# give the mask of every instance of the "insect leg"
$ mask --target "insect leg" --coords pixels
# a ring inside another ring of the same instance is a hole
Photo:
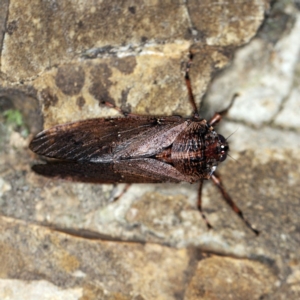
[[[211,176],[211,178],[213,182],[218,188],[222,194],[223,197],[226,202],[239,217],[243,220],[247,227],[251,229],[256,235],[259,235],[259,231],[253,228],[249,222],[245,219],[242,212],[234,202],[227,192],[226,191],[221,181],[220,176],[215,173]]]
[[[226,115],[226,114],[232,106],[235,100],[239,95],[238,93],[235,93],[232,98],[230,103],[228,107],[222,111],[217,113],[209,120],[208,124],[211,126],[213,126],[220,122],[223,116]]]
[[[199,118],[199,116],[193,93],[192,90],[191,82],[190,78],[189,73],[193,58],[193,54],[191,51],[189,55],[189,60],[186,65],[185,78],[185,80],[188,92],[189,100],[189,101],[192,107],[193,111],[193,117],[195,118]]]
[[[197,207],[202,217],[206,224],[208,229],[212,229],[212,228],[211,224],[210,224],[202,210],[202,191],[203,181],[202,179],[199,183],[198,194],[198,198]]]
[[[127,191],[131,185],[132,184],[126,184],[123,190],[120,194],[116,196],[112,199],[111,198],[110,202],[115,202],[119,200]]]

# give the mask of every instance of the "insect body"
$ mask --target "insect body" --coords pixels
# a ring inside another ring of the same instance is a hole
[[[176,182],[186,181],[191,183],[205,179],[209,179],[215,170],[219,162],[225,160],[228,149],[228,145],[224,137],[216,133],[206,120],[192,119],[186,119],[179,117],[150,117],[136,116],[125,118],[91,119],[57,126],[38,134],[30,144],[30,149],[38,154],[50,157],[73,162],[72,166],[68,163],[37,165],[32,168],[37,172],[47,176],[57,176],[63,178],[72,177],[73,180],[88,182],[105,183],[143,183]],[[66,166],[72,167],[68,172],[61,173]],[[100,167],[98,172],[99,165],[104,165],[105,171]],[[74,161],[77,163],[74,169]],[[87,165],[90,171],[86,170]]]
[[[33,170],[41,175],[83,182],[100,183],[154,183],[171,182],[176,183],[184,181],[192,183],[196,181],[200,182],[198,196],[198,208],[206,222],[207,226],[211,226],[202,212],[201,198],[202,184],[203,180],[211,178],[220,190],[225,200],[251,230],[258,234],[244,218],[241,211],[226,192],[220,180],[215,171],[219,163],[226,159],[229,148],[226,139],[215,131],[213,126],[221,120],[222,116],[228,109],[220,113],[216,113],[210,121],[199,118],[192,92],[188,73],[189,65],[185,77],[189,94],[189,98],[194,110],[194,115],[190,118],[184,118],[177,116],[162,117],[130,115],[124,118],[91,119],[60,125],[39,133],[30,143],[30,149],[36,153],[51,158],[55,158],[61,160],[54,163],[40,164],[33,166]]]

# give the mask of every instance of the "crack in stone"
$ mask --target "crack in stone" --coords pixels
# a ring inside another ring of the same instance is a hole
[[[274,124],[276,123],[265,122],[263,123],[258,127],[253,124],[249,123],[245,121],[229,118],[224,118],[225,123],[227,121],[225,120],[238,124],[243,125],[257,131],[261,129],[267,128],[281,130],[279,131],[285,132],[289,132],[298,133],[300,129],[299,128],[291,127],[285,127],[278,125]]]
[[[279,104],[277,112],[276,111],[270,120],[267,124],[271,126],[273,129],[273,127],[276,128],[276,127],[275,123],[277,118],[281,112],[282,112],[285,107],[286,103],[287,103],[293,91],[293,84],[292,84],[286,96],[283,97],[281,103]]]
[[[189,28],[190,26],[191,31],[195,30],[195,28],[192,21],[189,10],[188,5],[188,0],[183,0],[183,3],[182,4],[185,10],[185,14],[187,18],[188,24]]]
[[[63,233],[72,236],[89,240],[95,240],[110,241],[128,243],[133,243],[144,244],[147,242],[141,241],[139,241],[131,239],[126,239],[116,238],[112,236],[94,231],[85,229],[64,228],[57,226],[39,224],[39,226],[40,226],[53,230],[53,231]],[[157,243],[153,243],[151,244],[155,244]]]
[[[8,20],[9,14],[10,1],[8,0],[7,5],[7,9],[5,18],[4,23],[4,28],[2,37],[0,41],[0,70],[2,74],[1,68],[2,64],[2,58],[3,46],[6,33],[7,35],[6,29],[6,25]],[[3,2],[2,4],[2,8],[4,6]]]
[[[15,80],[10,80],[10,77],[6,75],[6,73],[1,72],[1,76],[2,75],[6,76],[4,78],[10,85],[15,86],[22,86],[30,83],[34,81],[38,78],[43,76],[46,73],[56,68],[56,69],[60,66],[57,64],[52,65],[54,66],[49,66],[44,68],[44,70],[43,70],[34,76],[26,78],[25,80],[19,80],[13,81]],[[63,63],[65,64],[69,63],[67,62]]]
[[[38,74],[32,77],[26,78],[26,80],[20,80],[14,81],[9,79],[9,75],[8,77],[5,72],[1,74],[5,76],[5,80],[12,86],[9,87],[16,86],[22,86],[30,83],[34,81],[38,78],[42,76],[48,69],[48,68],[42,71]]]
[[[91,48],[86,50],[80,54],[80,58],[83,60],[105,58],[113,58],[115,57],[122,58],[130,56],[137,56],[147,54],[147,48],[154,48],[157,46],[165,46],[164,42],[142,42],[137,44],[129,44],[125,46],[117,46],[115,47],[108,45],[109,46]],[[156,54],[161,53],[163,56],[163,51],[151,50],[151,52]]]

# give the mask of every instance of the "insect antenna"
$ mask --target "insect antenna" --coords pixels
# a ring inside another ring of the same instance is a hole
[[[235,133],[236,133],[239,128],[238,128],[233,132],[226,138],[225,139],[227,142],[229,138]]]
[[[229,138],[235,133],[237,133],[235,132],[239,129],[238,128],[233,132],[226,138],[225,139],[227,142]],[[228,153],[227,152],[227,156],[228,156],[236,162],[239,163],[239,162]]]
[[[227,152],[227,156],[228,156],[233,160],[238,163],[240,163],[228,153]]]

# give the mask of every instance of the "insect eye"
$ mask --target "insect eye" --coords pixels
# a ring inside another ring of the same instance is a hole
[[[218,133],[218,137],[221,144],[226,144],[227,143],[225,138],[223,137],[225,136],[223,136],[219,134]]]
[[[221,153],[225,153],[229,150],[229,146],[227,145],[223,145],[223,143],[220,147],[221,149]]]
[[[222,153],[221,157],[219,159],[220,162],[223,162],[227,157],[227,153],[222,154],[224,153]]]
[[[227,157],[227,152],[229,151],[229,147],[226,140],[222,135],[218,135],[220,146],[219,151],[220,155],[219,160],[220,162],[224,161]]]

